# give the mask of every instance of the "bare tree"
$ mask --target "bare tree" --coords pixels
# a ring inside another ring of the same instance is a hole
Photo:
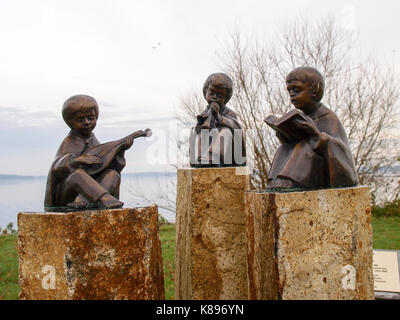
[[[146,205],[156,204],[160,210],[159,215],[165,219],[168,216],[174,215],[176,208],[176,180],[169,174],[160,173],[160,174],[151,176],[152,184],[149,191],[149,187],[142,183],[141,179],[137,177],[124,180],[121,186],[126,189],[128,200],[126,204],[130,206],[141,205],[139,204]]]
[[[230,104],[237,113],[245,129],[253,135],[252,146],[248,148],[248,159],[253,167],[252,184],[254,188],[265,189],[267,182],[267,175],[279,142],[274,132],[263,123],[263,119],[270,114],[282,115],[292,108],[285,86],[285,77],[292,69],[302,66],[311,66],[317,68],[325,78],[326,86],[323,102],[335,112],[341,120],[346,130],[352,150],[360,183],[370,185],[376,192],[382,185],[384,173],[396,160],[392,130],[396,116],[395,109],[399,94],[394,73],[388,68],[381,68],[373,58],[363,58],[359,52],[356,39],[352,34],[340,28],[332,16],[318,20],[302,18],[282,26],[269,41],[246,37],[238,28],[232,32],[219,52],[220,68],[232,77],[234,84],[234,94]],[[190,92],[181,99],[180,114],[182,125],[192,127],[194,118],[204,106],[203,97],[198,93]]]

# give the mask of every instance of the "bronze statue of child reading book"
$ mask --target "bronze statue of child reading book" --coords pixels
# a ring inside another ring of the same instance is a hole
[[[226,106],[232,95],[233,91],[233,83],[230,77],[223,73],[214,73],[207,78],[203,86],[203,94],[208,104],[206,109],[202,113],[197,116],[197,122],[191,135],[190,140],[190,165],[193,167],[210,167],[239,166],[246,165],[246,156],[244,132],[238,120],[235,112]]]
[[[71,130],[60,146],[49,172],[47,181],[44,206],[46,211],[69,210],[74,210],[94,208],[119,208],[123,206],[123,202],[119,201],[120,174],[125,165],[124,152],[132,146],[134,139],[138,137],[151,135],[151,129],[140,130],[120,140],[100,144],[93,132],[99,115],[99,108],[95,99],[86,95],[77,95],[69,98],[63,105],[62,114],[64,120]]]
[[[299,67],[290,72],[286,78],[286,83],[291,102],[296,108],[280,118],[273,116],[268,116],[264,121],[275,130],[281,144],[276,153],[269,173],[267,188],[280,189],[308,189],[338,187],[345,187],[357,185],[358,181],[353,159],[345,131],[341,123],[334,112],[321,103],[325,85],[323,77],[318,70],[310,67]]]

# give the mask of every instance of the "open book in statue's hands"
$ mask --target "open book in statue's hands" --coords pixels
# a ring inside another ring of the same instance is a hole
[[[311,126],[315,127],[312,119],[303,113],[295,109],[294,109],[279,118],[273,115],[268,116],[264,121],[264,122],[280,134],[288,142],[296,143],[310,136],[310,133],[306,126],[302,126],[299,122],[303,122],[310,123]]]

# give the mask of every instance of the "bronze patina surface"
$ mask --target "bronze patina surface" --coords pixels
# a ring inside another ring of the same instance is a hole
[[[264,121],[276,130],[276,134],[281,143],[275,155],[268,177],[268,188],[275,189],[310,189],[354,186],[358,184],[358,180],[350,148],[345,131],[340,121],[334,112],[321,103],[325,85],[323,77],[316,69],[308,67],[295,68],[286,78],[287,89],[292,103],[299,111],[297,113],[292,111],[281,118],[268,117]]]
[[[93,132],[99,115],[99,108],[95,99],[85,95],[76,95],[68,99],[63,105],[62,114],[63,118],[71,130],[60,146],[48,174],[44,205],[46,211],[66,211],[99,208],[118,208],[123,206],[123,202],[119,201],[119,191],[121,179],[120,174],[126,163],[124,156],[125,151],[131,147],[135,138],[151,135],[151,129],[140,130],[122,139],[106,143],[100,144]]]
[[[190,145],[191,145],[190,151],[191,157],[190,163],[192,167],[210,167],[239,166],[246,165],[246,153],[244,132],[235,112],[226,106],[232,96],[233,88],[233,83],[230,77],[223,73],[214,73],[208,77],[203,86],[203,94],[208,104],[205,110],[197,116],[197,122],[192,132]],[[198,151],[195,153],[196,145]]]

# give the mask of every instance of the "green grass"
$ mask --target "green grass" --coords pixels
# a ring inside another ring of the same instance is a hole
[[[0,235],[0,299],[18,299],[18,293],[19,289],[18,282],[18,260],[16,247],[17,245],[17,237],[14,235]],[[164,273],[165,297],[169,300],[174,299],[174,276],[175,236],[175,224],[162,224],[160,227],[160,237],[162,250]],[[400,250],[400,217],[374,217],[372,221],[374,239],[373,246],[376,249],[383,249]]]
[[[165,298],[168,300],[173,300],[175,295],[174,294],[174,284],[175,254],[175,224],[164,224],[160,226],[160,238],[162,249],[163,262],[164,276]]]
[[[378,217],[380,218],[373,217],[372,223],[374,236],[373,239],[373,247],[376,249],[383,249],[400,250],[400,217],[396,216],[397,217]]]
[[[18,281],[18,267],[17,242],[17,235],[0,235],[0,301],[5,299],[10,300],[18,299],[19,286]]]

